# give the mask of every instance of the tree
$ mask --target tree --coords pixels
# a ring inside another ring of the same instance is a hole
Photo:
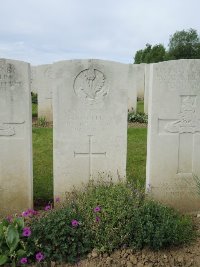
[[[187,59],[200,58],[200,39],[196,30],[191,28],[192,29],[187,30],[177,31],[170,37],[169,44],[169,55],[171,59]]]
[[[165,47],[161,44],[160,44],[153,46],[149,44],[146,44],[146,47],[142,50],[138,50],[135,55],[134,62],[135,64],[146,63],[154,63],[158,62],[163,61],[166,59],[166,52]]]

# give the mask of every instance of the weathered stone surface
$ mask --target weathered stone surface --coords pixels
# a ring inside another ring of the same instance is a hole
[[[76,60],[72,61],[64,61],[53,64],[54,82],[53,99],[54,123],[54,195],[64,197],[66,191],[71,190],[73,186],[81,186],[81,182],[86,182],[90,179],[96,179],[100,177],[111,178],[115,181],[120,177],[124,178],[126,174],[127,126],[127,94],[132,81],[132,65],[118,63],[99,60]]]
[[[153,74],[152,85],[150,86],[149,103],[148,151],[147,156],[147,189],[152,197],[167,204],[171,205],[183,211],[192,211],[199,210],[200,206],[200,198],[197,192],[196,184],[193,177],[194,174],[200,177],[200,166],[199,162],[200,154],[200,60],[179,60],[160,63],[153,65]]]
[[[144,95],[145,79],[145,65],[147,64],[133,64],[134,68],[134,88],[137,92],[137,98],[140,99],[144,99]]]
[[[144,98],[144,113],[147,114],[148,114],[148,109],[149,93],[149,88],[152,83],[151,81],[152,77],[151,73],[153,72],[151,72],[152,66],[154,64],[146,64],[145,67],[145,83]]]
[[[132,67],[130,64],[129,71],[129,79],[131,79],[131,86],[128,87],[128,112],[135,112],[137,108],[137,66],[133,64]]]
[[[12,213],[32,207],[32,128],[31,111],[30,88],[30,65],[24,62],[4,59],[0,59],[0,215]]]
[[[31,87],[33,92],[37,92],[38,96],[38,118],[45,118],[47,122],[51,122],[53,121],[52,100],[52,89],[53,91],[52,84],[52,69],[51,71],[52,65],[50,64],[45,64],[47,65],[42,65],[31,67],[32,71],[32,83]]]

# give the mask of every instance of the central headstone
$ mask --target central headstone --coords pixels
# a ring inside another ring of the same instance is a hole
[[[101,177],[116,180],[119,178],[124,178],[126,173],[127,130],[127,95],[128,89],[132,86],[131,81],[132,65],[128,65],[124,64],[99,60],[76,60],[72,61],[64,61],[53,64],[54,82],[53,101],[54,113],[54,196],[64,197],[65,192],[71,190],[73,186],[79,186],[90,179],[97,179]]]

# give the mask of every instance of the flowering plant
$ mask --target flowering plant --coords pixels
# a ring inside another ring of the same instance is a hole
[[[0,265],[3,265],[7,263],[12,263],[12,266],[16,266],[16,263],[20,262],[23,257],[25,263],[26,251],[26,242],[23,241],[22,232],[23,234],[24,222],[24,218],[22,217],[18,217],[11,219],[10,217],[0,222]]]

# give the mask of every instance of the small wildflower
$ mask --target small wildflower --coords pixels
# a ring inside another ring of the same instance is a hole
[[[28,261],[29,260],[25,257],[23,258],[21,258],[20,263],[22,264],[26,264]]]
[[[73,227],[77,227],[79,224],[80,223],[76,220],[74,218],[71,222],[71,223]]]
[[[22,212],[22,217],[28,217],[29,215],[28,209],[27,211]]]
[[[6,218],[9,223],[13,222],[12,221],[12,216],[7,216]]]
[[[27,210],[23,212],[22,212],[21,216],[23,217],[27,217],[37,215],[37,211],[36,211],[33,209],[29,209]]]
[[[44,255],[40,252],[38,252],[35,257],[38,262],[42,261],[44,259]]]
[[[58,203],[59,201],[60,203],[60,197],[56,197],[55,201]]]
[[[97,216],[95,220],[97,221],[95,222],[100,222],[100,217]]]
[[[32,234],[31,233],[30,227],[26,227],[24,228],[23,229],[23,234],[22,235],[26,237],[28,237]]]
[[[37,215],[37,211],[36,211],[33,209],[28,209],[28,212],[30,216]]]
[[[101,211],[101,207],[100,206],[96,206],[98,207],[95,207],[93,211],[96,212],[100,212]]]
[[[44,209],[46,211],[50,210],[51,209],[51,205],[46,205]]]

